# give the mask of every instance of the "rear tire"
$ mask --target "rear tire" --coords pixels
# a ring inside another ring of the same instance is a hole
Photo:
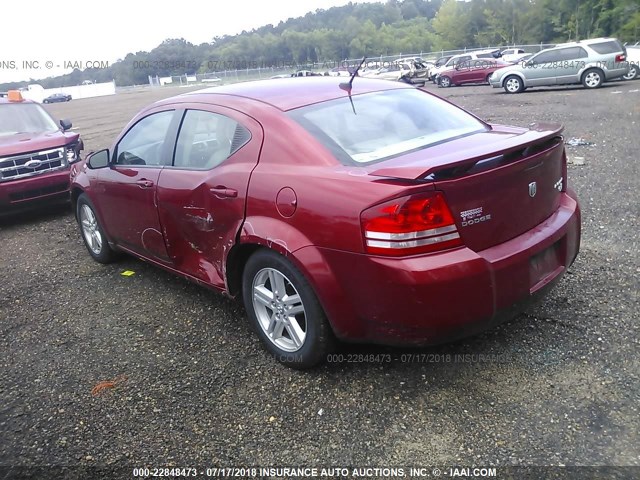
[[[107,238],[95,212],[95,208],[84,192],[79,197],[77,201],[76,216],[84,243],[92,258],[98,262],[105,264],[110,263],[116,258],[116,254],[109,245]]]
[[[509,75],[504,81],[503,85],[504,89],[507,93],[512,94],[520,93],[524,90],[524,86],[522,81],[519,76],[513,75]]]
[[[300,271],[286,258],[271,250],[259,250],[250,257],[244,269],[242,284],[242,292],[244,303],[250,322],[267,350],[278,361],[284,365],[296,369],[307,369],[313,367],[326,360],[327,354],[332,350],[335,340],[325,314],[310,284]]]
[[[596,68],[591,68],[584,72],[582,79],[582,83],[585,88],[592,89],[599,88],[602,84],[604,80],[604,75],[602,71]]]
[[[486,83],[490,85],[490,79],[492,74],[488,74],[485,79]]]

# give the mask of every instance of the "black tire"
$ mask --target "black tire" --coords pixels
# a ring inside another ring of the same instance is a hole
[[[295,369],[306,369],[311,368],[326,360],[326,356],[333,349],[335,339],[324,312],[310,284],[301,272],[286,258],[271,250],[263,249],[253,254],[249,259],[244,269],[242,283],[243,300],[251,324],[265,347],[274,358],[282,364]],[[283,314],[287,308],[284,298],[295,298],[297,293],[303,311],[292,317]],[[271,279],[276,278],[279,273],[284,283],[285,295],[277,296],[278,288],[271,285]],[[292,321],[296,322],[298,330],[305,335],[299,347],[294,340]],[[269,294],[260,301],[258,292],[254,290],[255,287]],[[271,335],[266,332],[270,328],[274,329]],[[282,320],[276,319],[279,310]],[[274,300],[267,306],[270,298]]]
[[[601,69],[595,68],[590,68],[583,73],[582,78],[582,83],[585,88],[592,89],[599,88],[602,84],[604,80],[604,75]]]
[[[438,83],[440,87],[446,88],[450,87],[452,84],[451,79],[447,76],[440,76],[438,80]]]
[[[520,93],[524,90],[524,86],[521,78],[516,75],[511,75],[504,79],[503,86],[504,89],[507,93],[512,94]]]
[[[89,253],[93,259],[100,263],[107,264],[115,260],[117,256],[109,244],[103,228],[99,220],[93,205],[84,192],[79,197],[77,201],[76,212],[76,217],[79,226],[82,239]]]
[[[485,79],[485,82],[490,85],[490,78],[492,74],[488,74]]]

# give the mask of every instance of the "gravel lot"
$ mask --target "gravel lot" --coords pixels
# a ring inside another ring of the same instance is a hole
[[[564,123],[566,139],[581,138],[591,144],[569,148],[569,182],[578,193],[583,209],[583,244],[577,261],[550,296],[515,320],[483,335],[447,346],[409,351],[371,346],[341,346],[344,357],[373,353],[390,353],[396,359],[389,363],[359,362],[330,363],[307,373],[281,367],[266,354],[249,327],[241,304],[221,297],[128,256],[108,267],[93,262],[86,251],[68,207],[1,219],[0,350],[0,465],[235,466],[486,465],[640,465],[640,324],[638,320],[639,228],[640,81],[609,84],[595,91],[573,88],[539,89],[513,96],[485,86],[441,89],[426,87],[494,123],[527,125],[535,121]],[[89,151],[107,147],[137,110],[151,101],[185,91],[167,88],[47,106],[57,118],[71,118]],[[98,382],[120,378],[116,386],[93,397],[91,390]],[[400,361],[405,353],[426,354],[421,362]],[[121,276],[124,270],[136,271],[132,277]]]

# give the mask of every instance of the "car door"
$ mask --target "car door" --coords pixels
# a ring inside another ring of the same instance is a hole
[[[527,86],[546,85],[555,85],[557,76],[557,67],[562,57],[560,50],[551,50],[541,52],[531,59],[524,67],[523,72],[527,80]]]
[[[115,147],[109,168],[100,171],[97,183],[99,203],[98,208],[110,237],[121,246],[143,255],[167,260],[167,252],[161,231],[155,199],[157,183],[161,170],[171,159],[171,152],[167,140],[167,135],[175,110],[165,110],[151,113],[138,121],[121,137]]]
[[[578,45],[573,47],[568,47],[560,50],[562,58],[558,63],[557,70],[557,84],[572,84],[580,82],[579,72],[585,64],[588,54],[586,50]]]
[[[186,104],[181,115],[181,121],[175,145],[172,164],[161,171],[158,183],[157,195],[158,209],[168,253],[174,268],[221,289],[225,287],[225,267],[228,253],[235,243],[237,235],[244,220],[246,196],[250,176],[258,161],[263,137],[262,128],[256,120],[237,111],[219,106],[196,104]]]

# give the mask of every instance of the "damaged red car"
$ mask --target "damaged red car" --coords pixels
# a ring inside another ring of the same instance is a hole
[[[540,125],[524,128],[488,124],[441,98],[408,85],[356,77],[346,84],[338,77],[318,77],[301,83],[296,78],[242,83],[189,93],[155,103],[142,111],[129,123],[110,149],[96,152],[80,163],[72,181],[72,194],[81,233],[90,255],[99,262],[110,262],[118,251],[126,252],[216,291],[242,297],[251,323],[269,352],[286,365],[305,369],[323,361],[336,340],[412,345],[436,344],[473,334],[513,316],[531,300],[542,295],[561,278],[578,254],[580,239],[580,211],[576,195],[567,187],[566,155],[560,126]]]

